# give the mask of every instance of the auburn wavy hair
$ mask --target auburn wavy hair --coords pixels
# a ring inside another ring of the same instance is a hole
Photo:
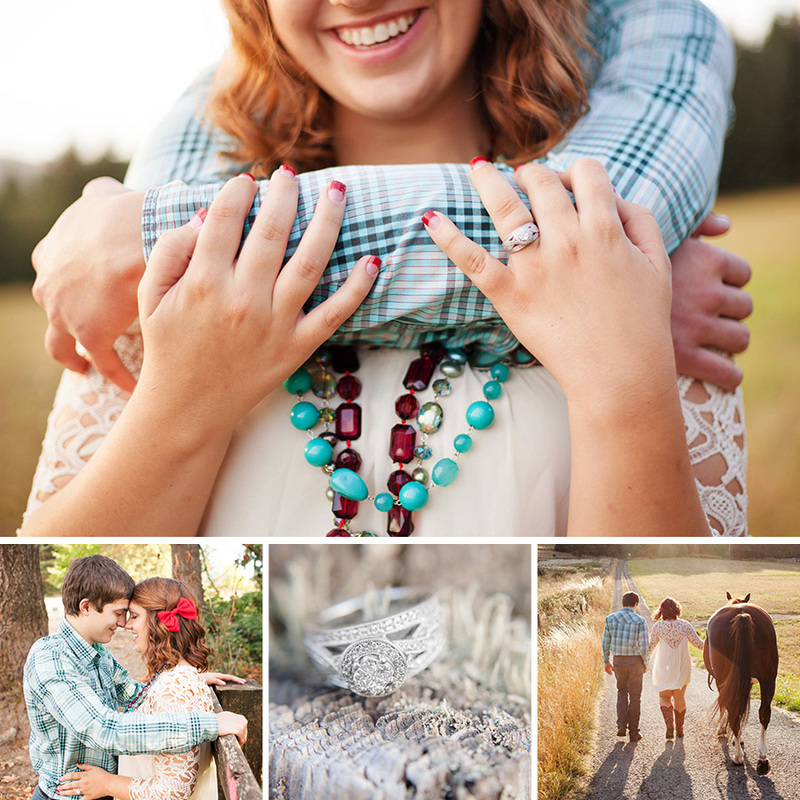
[[[156,577],[147,579],[137,584],[134,589],[130,600],[146,610],[147,614],[148,649],[144,657],[145,662],[151,676],[157,672],[174,667],[182,659],[202,672],[207,671],[209,666],[209,649],[205,643],[205,630],[199,621],[200,611],[197,599],[188,585],[181,581],[167,578]],[[172,632],[158,619],[157,612],[174,609],[181,597],[191,601],[198,610],[198,619],[192,620],[177,616],[179,631]]]
[[[673,620],[678,618],[683,611],[679,602],[671,598],[667,597],[661,603],[657,611],[653,616],[654,620],[664,619],[665,620]]]
[[[586,0],[483,0],[483,17],[474,51],[477,81],[476,96],[482,104],[495,155],[501,155],[514,166],[548,152],[584,114],[588,106],[582,54],[592,54],[585,33]],[[302,67],[286,51],[273,32],[267,0],[221,0],[231,28],[231,45],[217,76],[207,110],[211,121],[234,138],[236,144],[226,155],[251,166],[258,174],[267,174],[282,162],[289,162],[302,171],[336,165],[332,138],[333,100],[309,79]]]

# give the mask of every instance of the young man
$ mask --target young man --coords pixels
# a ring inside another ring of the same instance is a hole
[[[62,597],[66,617],[57,632],[36,642],[29,653],[24,670],[24,693],[31,726],[30,753],[33,765],[40,777],[32,800],[56,799],[58,779],[67,772],[76,770],[79,763],[97,765],[116,773],[118,754],[184,752],[205,741],[213,740],[222,735],[233,734],[243,742],[246,737],[247,719],[234,713],[129,714],[125,713],[147,688],[130,677],[103,645],[111,641],[117,628],[125,625],[129,598],[135,582],[117,563],[101,554],[74,560],[69,566],[62,585]],[[223,676],[208,672],[207,683],[218,682]]]
[[[606,674],[616,675],[617,691],[617,735],[623,737],[628,729],[630,742],[641,740],[639,729],[640,709],[643,675],[649,668],[649,641],[647,621],[636,613],[640,598],[636,592],[626,592],[622,598],[622,609],[606,618],[602,641],[603,658]],[[613,667],[610,661],[613,654]]]

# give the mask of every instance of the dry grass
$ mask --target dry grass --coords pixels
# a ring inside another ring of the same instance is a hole
[[[560,587],[551,579],[540,597],[540,615],[544,622],[539,638],[538,657],[538,800],[564,800],[575,795],[586,768],[586,760],[591,748],[594,729],[594,711],[602,677],[602,659],[599,645],[605,617],[609,610],[613,581],[596,578],[582,579],[564,578]]]
[[[3,286],[0,292],[0,339],[3,343],[0,353],[0,450],[3,454],[0,465],[0,536],[13,535],[26,504],[32,477],[40,449],[47,416],[50,409],[61,368],[47,356],[43,346],[46,318],[44,312],[33,302],[28,285]]]

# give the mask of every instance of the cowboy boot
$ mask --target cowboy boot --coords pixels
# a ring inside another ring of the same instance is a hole
[[[673,710],[672,706],[660,706],[661,712],[664,718],[666,725],[666,739],[674,739]]]
[[[684,735],[684,721],[686,712],[685,708],[683,711],[679,711],[675,710],[675,732],[677,737],[682,738]]]

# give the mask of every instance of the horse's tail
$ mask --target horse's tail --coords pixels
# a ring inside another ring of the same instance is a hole
[[[719,688],[718,704],[721,712],[726,710],[728,724],[733,731],[738,734],[748,718],[752,670],[751,671],[755,642],[755,624],[749,613],[740,613],[731,620],[731,637],[733,641],[733,658],[731,668],[726,680]]]

